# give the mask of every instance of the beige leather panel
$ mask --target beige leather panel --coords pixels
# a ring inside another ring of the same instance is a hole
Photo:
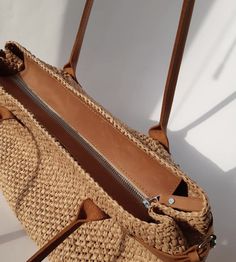
[[[25,70],[21,74],[22,79],[27,83],[30,88],[68,123],[96,148],[117,170],[128,178],[130,182],[148,197],[152,197],[158,194],[172,194],[179,184],[181,179],[176,176],[166,168],[160,165],[157,161],[153,159],[140,149],[131,141],[117,130],[105,119],[92,109],[73,93],[67,89],[55,79],[49,76],[48,73],[41,68],[33,61],[29,58],[25,56]]]

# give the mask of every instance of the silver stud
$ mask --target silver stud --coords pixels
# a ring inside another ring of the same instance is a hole
[[[173,198],[169,198],[168,201],[169,204],[171,205],[175,203],[175,199]]]

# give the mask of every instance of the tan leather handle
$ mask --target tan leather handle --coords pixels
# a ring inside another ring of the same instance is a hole
[[[181,13],[173,50],[166,83],[163,100],[160,120],[159,124],[151,128],[149,131],[150,136],[159,141],[165,146],[168,151],[169,147],[169,144],[166,132],[171,109],[175,92],[178,77],[183,54],[188,32],[191,20],[195,0],[183,0],[182,10]],[[76,80],[76,68],[78,61],[86,29],[94,0],[87,0],[84,9],[80,24],[72,50],[69,61],[64,67],[64,70],[67,72]]]
[[[160,120],[159,124],[153,127],[149,131],[149,135],[155,139],[159,140],[168,150],[169,148],[169,144],[167,136],[167,126],[172,106],[174,96],[177,82],[180,68],[184,51],[186,41],[193,11],[195,0],[184,0],[180,17],[179,22],[178,28],[176,36],[170,64],[163,98]]]
[[[63,69],[68,73],[77,81],[76,78],[76,69],[78,62],[79,57],[83,41],[86,29],[91,11],[94,1],[95,0],[87,0],[85,4],[84,10],[82,16],[79,27],[76,37],[71,53],[68,63],[66,65],[65,64]]]
[[[94,204],[92,200],[86,199],[82,204],[77,217],[72,223],[67,226],[33,255],[27,262],[41,262],[45,258],[60,244],[71,234],[83,224],[94,221],[102,220],[108,218],[108,217],[99,207]],[[158,258],[159,258],[164,262],[199,262],[207,256],[211,246],[209,241],[205,241],[203,246],[203,243],[200,249],[197,245],[190,248],[182,254],[174,255],[170,255],[150,246],[140,239],[135,236],[131,235],[124,230],[125,234],[126,234],[133,238]],[[212,228],[209,229],[209,234],[213,233],[212,232]]]
[[[53,238],[44,246],[35,253],[32,257],[27,260],[27,262],[40,262],[44,259],[60,244],[71,234],[82,225],[87,222],[90,222],[87,220],[79,220],[73,222],[66,227],[59,233]]]
[[[82,204],[77,216],[76,219],[67,226],[60,232],[48,242],[40,249],[29,259],[28,258],[27,262],[40,262],[44,259],[60,244],[70,235],[82,225],[85,223],[102,220],[107,218],[107,215],[103,212],[94,204],[92,200],[88,199],[86,199]]]

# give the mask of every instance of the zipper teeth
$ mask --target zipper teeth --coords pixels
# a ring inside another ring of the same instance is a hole
[[[148,200],[137,188],[132,185],[130,181],[117,171],[98,151],[83,137],[64,121],[51,107],[43,102],[37,95],[33,93],[22,79],[18,76],[12,76],[11,78],[18,86],[23,91],[29,95],[42,110],[47,112],[51,117],[55,119],[58,124],[69,134],[81,144],[85,150],[89,151],[95,159],[107,169],[113,176],[117,181],[123,185],[137,198],[143,203],[146,208],[147,206]]]

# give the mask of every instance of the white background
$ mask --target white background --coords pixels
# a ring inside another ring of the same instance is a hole
[[[179,78],[175,100],[169,127],[169,133],[172,155],[182,168],[208,192],[215,217],[215,230],[218,237],[218,245],[207,260],[213,262],[233,262],[236,245],[236,192],[236,142],[235,138],[236,128],[235,118],[236,108],[236,0],[197,0],[191,26],[184,59]],[[77,73],[80,83],[91,95],[112,112],[132,127],[145,132],[159,117],[161,98],[182,1],[178,0],[96,0],[88,27]],[[0,0],[0,44],[2,48],[6,40],[15,40],[19,42],[40,58],[53,65],[62,66],[67,60],[78,25],[84,1],[79,0]],[[37,249],[35,245],[26,235],[3,199],[0,198],[0,261],[24,261]]]

